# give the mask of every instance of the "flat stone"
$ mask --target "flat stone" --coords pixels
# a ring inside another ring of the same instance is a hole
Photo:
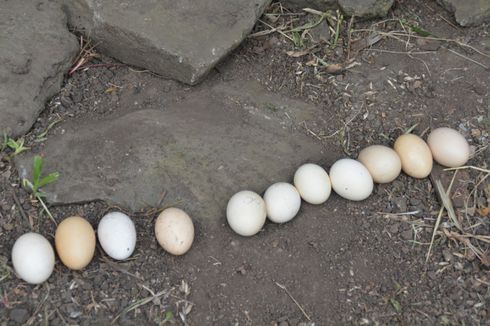
[[[462,26],[475,26],[490,21],[490,0],[438,0],[438,3],[442,6],[447,10],[454,13],[456,21]]]
[[[367,18],[382,17],[386,16],[393,4],[395,0],[338,0],[339,8],[348,16],[353,16]]]
[[[6,133],[14,137],[20,136],[28,131],[35,121],[38,115],[44,108],[45,102],[59,91],[63,79],[63,75],[70,66],[78,48],[75,36],[69,33],[66,24],[66,17],[61,8],[59,3],[51,1],[39,1],[17,0],[15,1],[2,1],[0,14],[0,135]]]
[[[104,200],[135,211],[146,208],[159,206],[164,190],[166,195],[163,205],[176,205],[188,209],[196,218],[213,219],[222,217],[229,198],[237,191],[248,189],[261,193],[272,183],[280,181],[291,181],[296,168],[303,163],[310,161],[317,162],[332,161],[341,154],[330,150],[326,156],[322,145],[303,131],[302,122],[320,119],[319,110],[303,102],[288,99],[262,90],[255,84],[227,84],[218,85],[211,88],[194,91],[183,100],[169,105],[163,110],[141,110],[104,121],[73,121],[65,123],[59,127],[65,130],[64,134],[50,136],[46,142],[42,152],[45,159],[45,173],[60,172],[60,180],[44,188],[49,203],[60,204]],[[15,159],[21,178],[30,177],[33,154],[28,152]],[[316,128],[312,122],[308,128]]]
[[[220,60],[241,43],[253,27],[257,19],[271,0],[204,0],[200,1],[188,0],[175,1],[171,0],[150,1],[142,0],[121,2],[117,0],[65,0],[64,5],[68,14],[70,25],[88,35],[97,45],[102,52],[123,62],[145,68],[164,76],[190,84],[194,84],[200,81]]]
[[[337,0],[284,0],[280,2],[284,5],[284,6],[294,8],[311,8],[324,11],[326,10],[333,9],[337,9],[338,7]]]

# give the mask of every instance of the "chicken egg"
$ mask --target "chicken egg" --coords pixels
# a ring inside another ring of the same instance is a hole
[[[161,212],[156,221],[155,226],[155,234],[158,242],[163,249],[169,253],[175,255],[183,255],[190,249],[194,239],[194,226],[192,220],[187,213],[178,208],[168,208]]]
[[[102,248],[111,258],[118,260],[124,260],[131,256],[135,248],[136,242],[136,230],[133,222],[126,214],[119,212],[112,212],[105,215],[98,224],[97,235]]]
[[[266,207],[267,216],[273,223],[284,223],[289,221],[295,217],[300,209],[301,201],[300,195],[295,187],[289,183],[279,182],[270,186],[266,191],[264,195],[264,199]]]
[[[346,159],[341,159],[335,162],[330,169],[330,178],[333,190],[340,196],[349,200],[358,201],[366,199],[371,193],[373,189],[373,180],[367,168],[362,164],[356,160],[345,158]]]
[[[373,145],[363,149],[359,154],[358,159],[368,170],[375,182],[380,183],[387,183],[391,182],[397,178],[401,171],[401,161],[397,153],[392,149],[386,146],[378,145]]]
[[[84,218],[77,216],[73,216],[65,219],[58,225],[55,235],[55,242],[56,250],[60,258],[64,265],[73,270],[78,270],[82,269],[88,265],[94,256],[96,244],[96,238],[94,230],[89,222]]]
[[[432,170],[433,162],[432,155],[429,146],[425,143],[423,139],[416,135],[412,134],[402,134],[396,141],[394,145],[395,150],[399,156],[401,161],[403,171],[408,175],[415,178],[424,178],[428,176]]]
[[[12,261],[14,269],[18,276],[25,281],[31,284],[40,284],[47,280],[53,272],[55,261],[54,251],[51,245],[47,239],[41,235],[36,233],[26,233],[17,239],[12,249]]]
[[[266,220],[266,208],[265,203],[261,196],[254,192],[246,190],[237,193],[231,197],[227,205],[226,214],[228,223],[235,233],[244,236],[252,236],[259,232],[262,228]]]
[[[449,167],[459,167],[465,164],[469,160],[470,154],[470,148],[468,143],[464,137],[457,131],[451,128],[441,127],[443,128],[438,128],[432,131],[428,137],[427,142],[435,161],[444,166]]]
[[[320,166],[312,163],[308,163],[299,167],[294,176],[294,184],[302,199],[311,204],[322,204],[328,199],[331,193],[331,182],[328,173]]]

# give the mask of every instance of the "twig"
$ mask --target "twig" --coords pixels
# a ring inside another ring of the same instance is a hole
[[[276,282],[274,283],[280,288],[284,290],[293,301],[296,304],[303,314],[308,320],[308,321],[312,321],[311,320],[310,316],[309,316],[298,302],[291,294],[284,285],[280,284]]]
[[[21,215],[27,222],[28,223],[29,223],[31,230],[33,230],[33,226],[31,221],[25,212],[15,191],[16,190],[12,191],[12,196],[15,203],[18,208]]]
[[[161,291],[155,294],[155,293],[143,285],[142,287],[151,293],[151,296],[145,298],[137,301],[133,303],[121,311],[111,322],[111,324],[114,324],[121,316],[121,315],[129,313],[129,312],[138,308],[154,300],[167,293],[169,293],[165,290]]]
[[[462,167],[448,168],[444,169],[444,171],[460,170],[463,169],[472,169],[486,173],[490,174],[490,170],[478,167],[472,166],[460,166]]]
[[[275,28],[271,25],[259,19],[258,21],[262,23],[268,27],[276,31],[280,34],[287,38],[291,41],[294,42],[293,38],[289,36],[280,30]]]
[[[446,48],[448,51],[460,57],[476,64],[482,67],[487,70],[489,70],[490,68],[487,66],[479,62],[464,55],[458,52],[448,48]]]

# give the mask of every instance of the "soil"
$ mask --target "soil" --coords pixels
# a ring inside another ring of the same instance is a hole
[[[487,173],[473,169],[462,169],[456,176],[452,194],[453,204],[466,234],[481,235],[473,238],[455,236],[461,233],[444,213],[428,261],[426,257],[441,204],[430,178],[417,180],[402,174],[394,183],[376,186],[373,195],[363,202],[349,202],[334,195],[322,206],[304,204],[297,218],[284,225],[267,224],[262,232],[251,238],[240,237],[231,231],[224,216],[216,223],[196,220],[196,238],[192,250],[182,257],[172,257],[159,247],[152,232],[156,210],[132,213],[139,234],[136,252],[127,262],[114,262],[99,247],[92,263],[81,272],[70,271],[58,261],[51,279],[39,286],[29,285],[15,277],[10,259],[11,246],[21,234],[33,230],[53,240],[55,226],[42,212],[39,205],[21,186],[13,164],[6,158],[13,153],[6,148],[0,166],[0,321],[2,325],[31,324],[131,325],[168,323],[196,325],[392,325],[490,325],[489,181],[483,179]],[[344,69],[331,74],[309,53],[299,57],[289,56],[285,52],[302,50],[278,33],[249,38],[212,72],[205,83],[233,80],[256,80],[271,91],[305,100],[320,107],[327,119],[313,130],[305,126],[304,132],[325,142],[334,150],[355,158],[360,149],[370,144],[392,145],[397,136],[409,129],[424,137],[432,127],[449,126],[461,131],[470,142],[474,155],[469,164],[488,170],[488,146],[490,89],[489,58],[454,42],[432,41],[413,37],[404,43],[390,36],[356,53],[348,50],[347,20],[343,22],[338,45],[334,50],[321,45],[315,55],[330,63],[340,63]],[[62,120],[105,118],[135,110],[163,107],[189,91],[189,87],[99,56],[89,66],[67,77],[62,91],[51,100],[26,139],[27,146],[39,152],[43,145],[37,138],[53,121]],[[462,29],[433,1],[398,1],[387,19],[374,21],[353,21],[353,29],[374,28],[387,32],[401,29],[400,22],[414,23],[437,37],[463,42],[490,53],[489,25]],[[86,217],[95,227],[99,219],[113,207],[101,201],[83,204],[49,208],[57,219],[76,214]],[[307,15],[283,15],[269,25],[280,26],[296,18],[295,27],[307,21]],[[454,171],[442,171],[432,177],[451,181]],[[350,40],[363,39],[369,32],[354,32]],[[48,133],[63,134],[63,128],[56,124]],[[132,304],[147,298],[146,303],[128,311]],[[259,22],[254,33],[270,28]],[[275,4],[267,12],[276,14],[280,8]]]

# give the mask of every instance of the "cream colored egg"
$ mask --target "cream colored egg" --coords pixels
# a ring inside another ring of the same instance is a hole
[[[428,137],[427,142],[432,153],[434,160],[440,164],[447,167],[459,167],[465,164],[469,160],[470,154],[470,148],[468,143],[464,137],[457,131],[453,129],[444,127],[442,128],[438,128],[432,131]]]
[[[173,255],[183,255],[190,249],[194,240],[194,226],[192,220],[187,213],[178,208],[168,208],[161,212],[156,221],[155,226],[155,234],[158,242],[163,249]]]
[[[266,191],[264,195],[264,199],[266,206],[267,215],[270,220],[275,223],[284,223],[293,219],[297,214],[301,205],[301,198],[296,188],[291,184],[283,182],[279,182],[270,186]]]
[[[88,265],[94,256],[96,244],[96,238],[94,230],[89,222],[84,218],[77,216],[73,216],[65,219],[57,226],[55,237],[55,244],[57,253],[64,265],[71,269],[76,270],[82,269]]]
[[[394,144],[394,148],[400,158],[402,165],[402,170],[408,175],[415,178],[424,178],[428,176],[432,170],[433,162],[432,155],[429,146],[425,143],[423,139],[416,135],[412,134],[404,134],[399,137]]]
[[[401,161],[397,153],[392,149],[386,146],[378,145],[373,145],[363,149],[359,154],[358,159],[369,171],[374,181],[378,183],[387,183],[391,182],[397,178],[401,171]]]
[[[330,170],[330,178],[333,190],[340,196],[349,200],[358,201],[366,199],[371,193],[373,189],[373,180],[369,172],[365,166],[356,160],[350,159],[340,159],[333,164]]]
[[[228,224],[238,234],[244,236],[253,236],[261,230],[266,220],[266,208],[265,203],[261,196],[254,192],[246,190],[237,193],[231,197],[228,203],[226,212]]]
[[[302,199],[311,204],[322,204],[328,199],[331,193],[331,182],[328,174],[321,166],[311,163],[307,163],[298,168],[294,176],[294,185],[298,191]]]
[[[48,240],[41,235],[36,233],[26,233],[17,239],[12,249],[12,261],[15,272],[23,280],[31,284],[39,284],[47,280],[53,272],[55,261],[54,251]]]

